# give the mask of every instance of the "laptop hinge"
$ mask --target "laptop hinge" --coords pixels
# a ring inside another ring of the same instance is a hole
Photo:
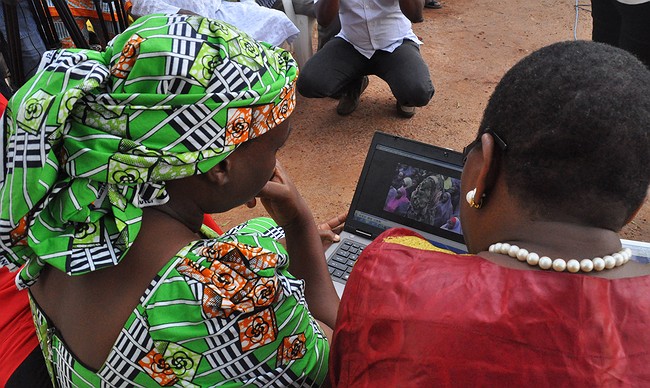
[[[356,229],[355,232],[365,237],[370,239],[372,238],[372,234],[368,233],[358,229]]]

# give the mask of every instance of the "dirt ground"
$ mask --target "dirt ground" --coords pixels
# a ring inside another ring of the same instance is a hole
[[[487,100],[502,75],[519,59],[538,48],[554,42],[574,39],[574,32],[578,39],[591,39],[591,17],[588,6],[580,7],[576,30],[576,3],[572,0],[442,0],[443,8],[438,10],[424,9],[424,22],[413,25],[414,30],[424,43],[421,47],[422,54],[429,66],[436,93],[427,107],[419,108],[412,120],[396,117],[394,100],[387,85],[379,78],[371,77],[369,87],[362,96],[359,108],[348,117],[338,116],[335,111],[337,101],[332,99],[309,99],[299,96],[296,109],[292,117],[293,131],[287,143],[279,153],[279,159],[288,171],[296,185],[311,207],[317,221],[323,221],[349,207],[361,168],[374,131],[378,130],[461,151],[474,138]],[[622,232],[622,238],[650,241],[650,199],[645,204],[637,216]],[[225,229],[254,216],[265,215],[263,207],[259,205],[256,209],[238,208],[213,217]]]

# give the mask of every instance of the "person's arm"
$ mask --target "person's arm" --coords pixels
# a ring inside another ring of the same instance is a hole
[[[278,162],[274,175],[258,195],[262,203],[269,214],[284,230],[286,235],[286,246],[290,259],[289,271],[295,276],[305,281],[305,296],[311,312],[316,319],[330,329],[334,328],[338,309],[339,299],[329,273],[320,236],[312,214],[304,198],[300,194]],[[253,202],[248,206],[254,206]]]
[[[339,4],[339,0],[318,0],[315,4],[315,14],[319,25],[326,27],[338,16]]]
[[[400,9],[405,16],[413,23],[417,23],[423,21],[423,14],[424,0],[399,0]]]

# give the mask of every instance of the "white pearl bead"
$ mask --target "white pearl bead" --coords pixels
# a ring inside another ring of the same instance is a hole
[[[621,249],[619,252],[599,258],[578,260],[572,259],[566,261],[560,258],[553,260],[546,256],[540,258],[538,254],[508,243],[496,243],[489,246],[488,250],[493,253],[507,255],[520,261],[525,261],[532,266],[538,266],[542,269],[546,270],[552,268],[558,272],[567,271],[571,273],[583,272],[600,271],[620,266],[629,261],[632,256],[632,251],[628,248]]]
[[[605,267],[605,262],[602,258],[598,257],[592,260],[593,262],[594,270],[598,271],[602,271]]]
[[[572,259],[568,261],[567,260],[566,267],[567,271],[573,273],[575,273],[579,271],[580,269],[580,264],[577,260],[573,259]]]
[[[529,253],[526,249],[520,248],[516,255],[516,258],[520,261],[526,261]]]
[[[630,248],[624,248],[623,250],[628,257],[628,260],[631,259],[631,258],[633,254]]]
[[[500,253],[501,249],[502,243],[496,243],[494,246],[494,252],[499,253]]]
[[[543,269],[550,269],[553,264],[553,262],[549,257],[545,256],[539,259],[539,267]]]
[[[511,245],[508,243],[502,243],[499,253],[500,252],[501,254],[508,255]]]
[[[615,253],[611,256],[615,259],[615,266],[621,266],[624,262],[624,256],[619,253]]]
[[[632,251],[628,248],[627,248],[623,251],[625,252],[626,262],[630,261],[631,260],[633,255]]]
[[[580,261],[580,269],[584,272],[591,272],[594,268],[594,263],[592,260],[588,259],[584,259]]]
[[[553,262],[552,266],[555,271],[560,272],[564,271],[565,270],[567,266],[566,261],[560,258],[553,260]]]
[[[538,264],[540,259],[538,254],[532,252],[527,255],[526,260],[528,264],[534,266]]]

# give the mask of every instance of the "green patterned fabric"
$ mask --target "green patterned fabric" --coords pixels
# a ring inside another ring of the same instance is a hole
[[[297,65],[287,51],[257,41],[224,23],[197,16],[175,15],[151,15],[140,19],[113,40],[105,52],[70,49],[46,53],[41,71],[21,88],[9,102],[4,119],[3,155],[0,188],[0,264],[15,269],[22,267],[16,283],[22,288],[34,283],[44,265],[49,264],[71,275],[82,274],[117,264],[138,234],[143,207],[158,205],[168,200],[164,181],[204,173],[231,153],[239,144],[261,135],[287,118],[294,109]]]
[[[35,301],[31,302],[41,346],[55,384],[60,387],[155,386],[198,387],[266,386],[281,387],[320,386],[326,377],[329,346],[319,326],[309,312],[304,297],[304,282],[293,278],[287,271],[288,259],[286,252],[276,239],[283,236],[283,232],[270,218],[252,220],[229,231],[224,236],[193,242],[183,249],[160,270],[143,295],[124,326],[103,366],[97,371],[90,370],[76,359]]]

